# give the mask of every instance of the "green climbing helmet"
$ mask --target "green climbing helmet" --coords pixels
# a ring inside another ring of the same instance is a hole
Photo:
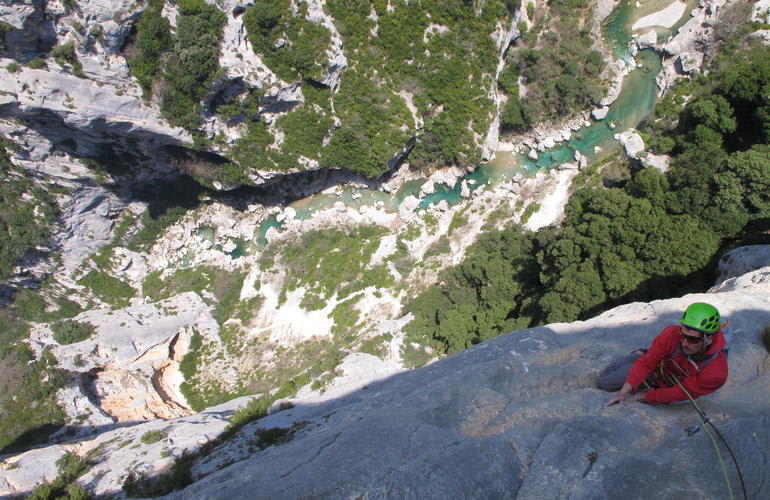
[[[696,302],[687,307],[680,321],[681,325],[700,331],[706,334],[713,334],[718,331],[720,324],[720,315],[718,310],[713,306],[709,304],[701,302]]]

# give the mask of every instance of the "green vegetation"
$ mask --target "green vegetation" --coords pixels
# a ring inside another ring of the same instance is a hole
[[[364,340],[358,350],[361,352],[370,354],[378,357],[382,359],[386,356],[388,351],[387,344],[392,340],[393,336],[390,334],[383,334],[381,335]]]
[[[483,235],[469,250],[464,262],[443,272],[439,284],[426,290],[407,306],[416,317],[406,328],[409,340],[434,347],[439,353],[457,351],[506,331],[552,322],[582,319],[613,306],[635,300],[647,301],[704,289],[713,281],[713,270],[720,246],[741,234],[750,222],[766,228],[770,212],[770,103],[765,90],[770,83],[770,54],[763,48],[751,48],[744,52],[731,54],[730,62],[720,58],[708,79],[698,79],[679,115],[673,118],[670,103],[664,105],[665,116],[650,126],[653,132],[670,139],[674,145],[671,167],[666,175],[654,169],[639,170],[623,187],[605,188],[592,181],[597,172],[588,173],[570,199],[561,228],[547,227],[532,235],[515,226]],[[614,169],[612,160],[603,165]],[[665,127],[663,134],[654,127]]]
[[[83,310],[79,304],[63,296],[59,296],[52,299],[56,308],[49,311],[49,306],[46,300],[43,296],[43,291],[39,291],[27,289],[18,289],[13,305],[15,311],[23,321],[46,322],[50,322],[73,317],[80,313]],[[49,292],[45,295],[51,295]]]
[[[92,270],[77,282],[91,291],[90,292],[104,302],[118,308],[128,306],[130,298],[136,296],[136,290],[129,284],[103,271]]]
[[[193,268],[178,269],[171,276],[161,279],[162,271],[149,272],[143,284],[143,295],[155,301],[163,300],[184,292],[191,291],[201,294],[205,289],[216,298],[216,305],[214,315],[218,322],[222,324],[235,313],[245,273],[239,272],[228,273],[218,268],[207,266]]]
[[[603,97],[606,84],[599,79],[605,63],[601,52],[592,49],[593,41],[590,35],[591,23],[584,20],[591,14],[587,0],[553,0],[547,3],[550,11],[548,17],[541,15],[535,19],[534,6],[527,5],[528,17],[536,23],[536,29],[523,35],[509,52],[507,66],[500,75],[498,85],[507,95],[508,99],[501,117],[502,129],[517,132],[527,130],[538,123],[573,115],[597,102]],[[520,77],[527,89],[526,99],[520,100],[518,82]]]
[[[526,224],[532,215],[533,215],[541,208],[540,204],[535,202],[530,202],[527,206],[520,218],[520,224]]]
[[[201,123],[201,102],[220,67],[218,63],[219,47],[226,16],[219,8],[202,0],[177,0],[178,13],[176,31],[176,41],[173,52],[168,55],[164,71],[164,89],[161,96],[161,105],[164,114],[171,124],[181,126],[191,131],[196,132]],[[157,32],[165,36],[162,29]]]
[[[22,68],[20,64],[14,61],[13,61],[8,64],[7,65],[5,69],[9,72],[14,73],[21,71],[21,67]]]
[[[275,72],[278,77],[286,81],[309,80],[320,81],[324,73],[330,66],[325,52],[331,45],[331,34],[326,27],[306,20],[307,3],[301,3],[298,15],[294,15],[291,9],[289,0],[259,0],[243,15],[243,21],[249,35],[254,51],[262,56],[265,63]]]
[[[91,461],[87,459],[82,459],[73,453],[67,453],[57,460],[56,464],[58,468],[59,474],[56,479],[50,482],[45,482],[37,486],[27,498],[34,500],[57,500],[63,498],[70,500],[86,500],[92,498],[90,494],[77,482],[77,478],[88,472],[92,465]]]
[[[164,52],[173,47],[173,38],[169,21],[162,16],[163,0],[149,0],[148,4],[135,26],[136,30],[136,41],[133,50],[134,54],[128,58],[127,62],[133,76],[137,78],[144,92],[145,97],[149,98],[152,94],[153,84],[162,77],[161,58]]]
[[[144,433],[140,438],[141,443],[147,445],[155,443],[161,441],[167,437],[167,432],[164,430],[152,430]]]
[[[0,148],[0,172],[4,181],[0,186],[0,280],[10,277],[17,262],[29,251],[46,243],[50,236],[52,223],[58,214],[58,208],[51,194],[43,187],[34,182],[30,173],[24,169],[17,168],[10,161],[4,147]],[[3,140],[3,147],[8,144]]]
[[[131,239],[128,244],[128,248],[135,251],[148,251],[152,246],[160,235],[169,227],[181,219],[181,218],[187,211],[186,207],[178,206],[170,208],[157,217],[153,217],[151,210],[147,209],[140,218],[141,228]]]
[[[44,59],[38,56],[28,61],[27,66],[31,69],[47,69],[47,64]]]
[[[87,339],[97,331],[92,324],[88,323],[71,320],[63,320],[52,324],[51,327],[53,334],[54,340],[60,344],[70,344],[80,342]]]
[[[27,335],[27,325],[4,308],[0,313],[0,337],[2,344],[0,352],[0,406],[4,417],[0,421],[0,454],[13,453],[23,451],[34,445],[46,442],[49,436],[64,424],[64,411],[57,405],[56,392],[67,384],[68,378],[64,373],[56,368],[57,361],[49,351],[44,351],[40,360],[34,361],[34,355],[22,341]]]
[[[257,437],[256,445],[262,450],[270,446],[281,445],[290,442],[293,438],[296,431],[292,428],[286,428],[274,427],[276,428],[262,429],[257,429],[256,433]]]
[[[6,50],[6,41],[5,39],[7,34],[12,32],[16,30],[16,27],[4,21],[0,21],[0,50]]]
[[[493,103],[487,97],[495,68],[496,50],[491,35],[498,23],[506,24],[510,12],[518,2],[486,1],[477,7],[468,2],[439,2],[434,0],[419,2],[393,1],[389,10],[384,2],[354,2],[335,0],[325,4],[344,40],[349,67],[344,73],[336,94],[320,83],[330,64],[325,51],[331,47],[330,33],[325,27],[306,20],[306,3],[300,3],[298,12],[292,11],[289,0],[273,1],[259,0],[244,15],[244,23],[255,51],[278,76],[287,81],[300,83],[306,101],[280,119],[279,127],[288,141],[275,145],[264,123],[253,120],[253,113],[247,113],[249,133],[234,146],[232,156],[242,167],[284,171],[301,167],[299,156],[318,161],[321,165],[353,170],[373,179],[387,172],[389,160],[397,156],[416,133],[416,125],[403,94],[412,96],[419,115],[425,119],[424,133],[411,153],[411,164],[421,167],[477,163],[480,159],[479,138],[489,127]],[[321,150],[322,141],[332,130],[330,112],[332,105],[342,125],[334,131],[328,145]],[[446,28],[435,31],[427,30],[431,23]],[[373,8],[380,19],[376,22],[369,17]]]
[[[298,241],[281,249],[278,260],[282,268],[286,269],[283,295],[300,287],[308,287],[300,305],[310,310],[322,309],[333,295],[344,297],[370,286],[385,288],[392,285],[393,279],[384,264],[369,267],[369,260],[380,244],[380,238],[386,234],[386,229],[376,226],[358,226],[345,231],[335,229],[311,231],[303,234]],[[269,249],[264,253],[268,255],[278,253]]]
[[[151,97],[156,84],[162,81],[162,85],[157,85],[162,90],[160,95],[162,112],[172,125],[181,126],[193,132],[198,146],[203,148],[202,135],[198,130],[202,121],[202,101],[220,68],[218,63],[219,47],[226,16],[219,8],[202,0],[177,0],[179,12],[176,22],[176,36],[172,35],[170,23],[161,15],[163,0],[150,0],[136,26],[137,34],[136,43],[128,52],[128,63],[133,75],[138,79],[146,97]]]
[[[75,49],[75,41],[69,41],[62,45],[56,47],[51,51],[51,55],[58,64],[64,68],[69,67],[74,75],[80,77],[84,77],[82,70],[82,64],[78,61]]]

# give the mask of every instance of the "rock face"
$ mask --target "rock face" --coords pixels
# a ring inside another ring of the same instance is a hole
[[[269,416],[248,425],[192,467],[196,482],[169,498],[336,498],[347,497],[388,498],[628,498],[673,497],[685,490],[694,498],[726,497],[725,485],[706,432],[689,435],[684,429],[700,422],[689,403],[658,406],[629,403],[622,407],[604,407],[610,395],[595,388],[596,373],[614,357],[647,345],[665,325],[677,322],[682,310],[693,301],[710,301],[730,322],[730,376],[724,388],[697,401],[729,442],[738,459],[750,498],[768,498],[770,487],[765,480],[770,443],[767,416],[770,406],[770,357],[761,342],[762,331],[770,324],[770,267],[756,267],[767,262],[768,246],[738,249],[727,255],[720,264],[724,276],[730,277],[707,293],[660,301],[622,305],[587,321],[551,325],[513,332],[417,370],[385,376],[394,370],[371,355],[358,354],[340,366],[350,380],[332,388],[325,398],[309,397],[306,389]],[[97,449],[95,466],[79,481],[95,494],[122,498],[121,484],[129,472],[153,476],[167,470],[176,458],[221,434],[233,410],[248,401],[244,398],[182,418],[110,429],[96,437],[34,450],[0,461],[0,495],[22,495],[44,478],[51,480],[57,472],[52,463],[66,451],[82,456]],[[257,429],[288,428],[286,442],[259,449],[253,445]],[[729,459],[727,473],[735,492],[740,486]],[[162,436],[156,443],[146,437],[148,430]]]
[[[669,498],[685,492],[696,498],[724,497],[727,493],[716,456],[705,431],[689,436],[684,428],[700,422],[688,403],[659,406],[629,403],[622,407],[604,407],[610,395],[594,388],[597,372],[613,357],[647,345],[665,325],[677,322],[682,310],[695,300],[712,302],[731,321],[730,378],[721,390],[700,400],[699,405],[713,420],[737,455],[750,499],[770,496],[764,465],[770,455],[768,354],[759,339],[763,326],[770,321],[770,277],[766,276],[751,289],[691,295],[682,298],[620,306],[593,319],[569,324],[554,324],[504,335],[424,368],[396,376],[332,402],[280,412],[257,423],[260,428],[285,427],[292,421],[302,421],[304,426],[287,444],[275,445],[212,474],[169,498],[296,498],[300,497],[435,498]],[[726,459],[733,492],[740,486],[731,463]],[[254,435],[251,427],[243,435]]]
[[[93,425],[103,425],[107,422],[129,422],[159,418],[168,419],[192,414],[179,387],[183,379],[178,367],[188,347],[192,328],[213,341],[219,341],[217,324],[206,312],[208,308],[200,297],[191,291],[155,304],[138,305],[115,311],[94,310],[81,313],[74,320],[96,326],[96,333],[86,340],[68,345],[57,345],[47,327],[39,325],[30,334],[30,344],[36,352],[49,345],[63,368],[80,375],[80,383],[60,397],[71,418],[83,420]]]

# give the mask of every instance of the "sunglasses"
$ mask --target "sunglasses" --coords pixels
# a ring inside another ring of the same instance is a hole
[[[690,344],[697,344],[701,342],[703,340],[704,336],[693,336],[684,334],[681,328],[680,328],[679,332],[680,338]]]

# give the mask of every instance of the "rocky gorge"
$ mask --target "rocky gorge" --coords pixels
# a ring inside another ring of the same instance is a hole
[[[38,358],[50,352],[75,379],[56,396],[66,413],[66,425],[54,445],[3,458],[0,495],[19,495],[57,475],[56,460],[70,452],[97,462],[79,481],[94,495],[123,496],[127,478],[149,478],[170,471],[177,460],[223,434],[234,412],[256,396],[275,395],[282,373],[298,386],[295,396],[274,402],[270,416],[246,427],[191,468],[195,483],[177,497],[248,496],[257,488],[266,497],[374,495],[378,496],[538,496],[544,487],[555,496],[596,497],[597,487],[608,499],[621,494],[625,467],[650,467],[660,454],[667,465],[694,455],[696,447],[675,431],[686,409],[635,409],[621,417],[601,408],[601,396],[592,386],[592,378],[633,322],[633,341],[641,344],[689,300],[714,300],[742,334],[735,349],[741,361],[728,389],[711,399],[708,411],[726,423],[728,438],[753,465],[767,462],[761,402],[732,411],[749,389],[762,387],[767,359],[759,341],[768,313],[766,253],[748,251],[733,260],[710,294],[613,309],[589,321],[516,332],[415,372],[406,347],[433,361],[436,353],[405,341],[402,303],[437,279],[442,269],[460,262],[482,230],[514,221],[533,231],[561,221],[573,181],[589,163],[583,155],[549,172],[515,175],[487,185],[466,176],[473,166],[464,165],[427,171],[414,170],[396,150],[390,172],[377,180],[341,169],[320,168],[314,158],[302,157],[303,168],[287,172],[249,170],[248,179],[259,186],[245,195],[216,179],[194,204],[145,248],[130,247],[128,240],[143,229],[139,221],[151,203],[135,194],[145,187],[175,183],[180,161],[173,148],[189,149],[194,139],[189,130],[169,124],[156,100],[145,100],[120,51],[141,13],[137,3],[107,4],[81,1],[75,11],[66,3],[31,1],[2,6],[3,21],[17,28],[6,34],[3,65],[29,61],[65,40],[75,40],[80,76],[71,62],[35,69],[25,65],[0,79],[0,128],[16,146],[10,160],[40,181],[60,187],[55,260],[43,249],[21,262],[13,279],[19,283],[55,276],[54,294],[66,294],[84,307],[72,320],[95,327],[88,339],[67,345],[55,341],[54,322],[34,321],[27,343]],[[246,85],[265,90],[259,115],[270,125],[305,98],[302,88],[282,80],[253,52],[240,20],[245,3],[233,1],[219,7],[227,16],[219,63],[225,72],[212,88],[211,99]],[[696,48],[724,3],[714,2],[697,7],[689,22],[664,47],[638,39],[635,48],[651,46],[666,54],[659,88],[664,93],[676,76],[693,71],[702,61]],[[544,125],[528,136],[507,136],[499,143],[497,117],[475,141],[483,156],[513,157],[512,152],[539,154],[603,117],[585,112],[566,122]],[[316,242],[358,226],[377,229],[336,243],[363,249],[344,262],[358,271],[348,278],[361,286],[325,282],[311,267],[327,272],[340,264],[319,257],[298,272],[281,257],[301,253],[314,257]],[[340,87],[348,60],[342,38],[323,1],[304,2],[307,20],[328,27],[331,42],[321,83],[332,90]],[[223,157],[245,129],[211,113],[201,128],[214,141],[211,151]],[[665,171],[667,159],[646,153],[641,137],[632,130],[617,131],[628,157]],[[132,288],[131,296],[117,299],[86,283],[101,271]],[[499,26],[493,37],[501,61],[527,12],[520,8],[508,26]],[[610,107],[632,65],[612,60],[613,92],[599,104]],[[766,494],[758,470],[744,470],[754,497]],[[721,488],[715,478],[694,470],[704,496]],[[279,428],[288,443],[269,447],[258,432]],[[640,462],[618,453],[628,432],[643,435],[631,444]],[[587,459],[569,464],[560,445],[566,438]],[[389,456],[381,470],[353,467],[381,454]],[[446,188],[459,190],[459,203],[431,198]],[[77,158],[97,159],[116,169],[97,171]],[[354,471],[328,475],[329,464],[342,462]],[[195,372],[181,366],[190,354],[198,355]],[[488,94],[496,109],[504,103],[492,85]],[[165,6],[164,16],[174,19],[174,6]],[[195,385],[199,400],[189,398],[189,385]],[[612,429],[605,436],[593,419]],[[101,268],[97,256],[106,255],[108,264]],[[597,12],[613,10],[605,1]],[[745,264],[739,273],[729,266]]]

